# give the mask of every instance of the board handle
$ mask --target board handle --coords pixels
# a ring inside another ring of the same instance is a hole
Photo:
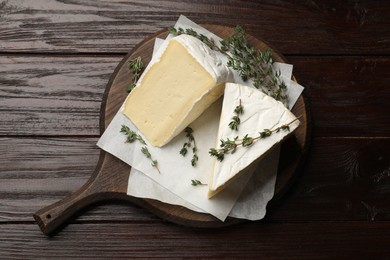
[[[130,166],[102,150],[100,156],[99,160],[94,172],[90,178],[80,189],[61,200],[51,205],[44,207],[33,214],[33,216],[40,228],[45,235],[50,235],[57,231],[64,225],[66,221],[79,211],[87,206],[100,202],[110,200],[133,201],[126,195],[128,179],[130,172]]]
[[[33,214],[34,219],[36,220],[41,230],[45,235],[49,235],[60,228],[63,224],[77,212],[83,208],[87,206],[97,202],[102,201],[105,197],[103,193],[98,193],[94,192],[94,181],[88,182],[77,191],[73,193],[61,200],[51,205],[45,207],[39,210]]]
[[[33,216],[41,230],[46,235],[50,235],[59,230],[60,227],[64,226],[65,222],[69,219],[84,207],[100,201],[105,197],[101,195],[107,189],[102,184],[99,176],[102,171],[103,165],[106,160],[105,154],[102,151],[99,158],[98,164],[89,180],[75,192],[56,202],[39,210],[33,214]]]

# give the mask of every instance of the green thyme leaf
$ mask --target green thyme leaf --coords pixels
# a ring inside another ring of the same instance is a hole
[[[196,179],[191,179],[191,185],[195,186],[200,185],[208,185],[206,184],[205,184],[200,181]]]
[[[230,129],[238,131],[238,126],[241,122],[240,117],[239,117],[244,111],[243,107],[241,103],[241,98],[239,101],[239,105],[235,107],[234,111],[235,115],[233,116],[231,121],[230,121],[229,125],[228,125]]]
[[[157,169],[160,174],[160,172],[158,168],[158,164],[156,160],[153,160],[153,159],[147,147],[145,146],[141,148],[141,152],[146,156],[146,158],[150,159],[151,163],[151,165]]]
[[[133,82],[130,84],[127,90],[129,92],[131,92],[134,88],[136,85],[136,83],[141,75],[141,73],[144,67],[141,57],[140,56],[136,58],[128,61],[128,65],[133,74],[132,78]]]
[[[141,151],[146,157],[147,158],[151,160],[151,165],[156,168],[159,173],[160,173],[157,161],[153,159],[146,145],[147,145],[144,139],[134,131],[129,128],[128,126],[122,124],[120,132],[125,134],[126,136],[126,142],[131,143],[137,140],[142,144],[145,145],[145,146],[141,148]]]
[[[126,141],[130,143],[134,142],[136,140],[140,141],[142,144],[146,144],[146,143],[142,137],[140,135],[136,134],[136,132],[132,130],[128,127],[124,125],[122,125],[120,132],[124,133],[127,137]]]
[[[197,154],[197,149],[195,139],[193,135],[193,129],[189,127],[186,127],[185,129],[186,137],[188,138],[188,142],[185,142],[183,145],[182,149],[180,150],[180,154],[185,157],[188,152],[188,148],[192,147],[192,152],[193,156],[191,160],[191,165],[195,167],[199,159],[198,155]]]
[[[264,129],[263,131],[259,132],[259,136],[252,137],[247,134],[240,139],[237,135],[233,140],[228,138],[220,140],[220,146],[218,149],[214,148],[210,148],[209,151],[210,156],[216,157],[216,160],[223,161],[225,155],[229,153],[234,153],[238,147],[242,146],[243,147],[247,147],[251,146],[254,142],[265,138],[270,136],[274,133],[281,131],[290,131],[290,125],[299,119],[297,118],[290,122],[272,130],[268,129]]]

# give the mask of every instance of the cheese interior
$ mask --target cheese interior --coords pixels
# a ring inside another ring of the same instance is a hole
[[[136,88],[130,93],[125,103],[123,113],[130,119],[153,146],[161,147],[182,131],[211,105],[215,101],[223,94],[224,84],[217,84],[216,80],[189,52],[185,46],[173,38],[168,44],[159,61],[153,64],[150,68],[142,77]]]

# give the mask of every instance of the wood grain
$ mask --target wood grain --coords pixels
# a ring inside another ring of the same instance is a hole
[[[294,57],[289,57],[289,61],[293,64],[298,78],[302,84],[306,88],[305,92],[308,96],[310,100],[313,122],[316,126],[316,130],[315,135],[326,137],[338,136],[361,137],[377,137],[390,136],[390,104],[389,100],[390,94],[390,88],[387,86],[390,81],[390,60],[386,57],[364,58],[318,57],[314,58]]]
[[[261,223],[250,223],[225,229],[211,230],[187,228],[169,224],[157,223],[122,223],[78,224],[68,226],[57,236],[48,238],[39,233],[38,226],[22,224],[0,225],[0,233],[7,238],[0,243],[0,250],[4,259],[51,259],[55,258],[78,259],[125,259],[132,258],[197,259],[201,258],[258,259],[259,257],[267,259],[369,259],[373,258],[380,259],[387,259],[390,251],[388,246],[390,223],[386,222],[380,222],[370,223],[358,222],[308,223],[287,223],[283,224]]]
[[[123,56],[98,57],[81,55],[81,56],[67,55],[58,57],[46,56],[21,56],[9,55],[0,57],[0,135],[43,135],[48,136],[99,135],[99,113],[104,90],[110,76]],[[315,127],[314,135],[319,136],[379,137],[390,135],[390,118],[387,111],[390,111],[388,99],[390,95],[390,89],[387,84],[390,80],[390,57],[307,57],[287,56],[288,61],[294,65],[294,73],[302,85],[306,88],[305,93],[310,101],[313,120]]]
[[[0,188],[0,223],[33,221],[32,213],[47,205],[52,204],[75,191],[87,182],[96,166],[98,161],[100,150],[96,145],[97,138],[46,138],[42,137],[36,138],[19,138],[0,138]],[[115,202],[111,201],[112,206],[110,209],[100,204],[86,209],[80,221],[93,220],[101,221],[110,215],[117,221],[123,220],[150,221],[156,218],[148,212],[132,204]]]
[[[34,213],[34,217],[44,234],[48,235],[53,233],[78,211],[94,203],[110,199],[118,199],[133,202],[161,217],[172,222],[188,226],[199,227],[222,227],[242,222],[242,219],[228,218],[223,222],[209,214],[199,213],[180,206],[160,202],[156,200],[135,198],[126,195],[127,191],[127,183],[130,167],[109,153],[101,152],[97,166],[88,182],[75,192],[55,203],[47,206]],[[103,133],[125,100],[127,87],[132,77],[128,70],[128,61],[139,56],[146,64],[151,60],[155,38],[165,38],[168,33],[166,29],[144,40],[119,63],[112,75],[105,91],[101,109],[100,130]],[[281,154],[278,169],[278,179],[275,185],[274,201],[281,197],[291,182],[295,173],[300,166],[306,153],[310,133],[309,117],[304,97],[300,96],[292,110],[295,115],[300,117],[301,125],[281,147]],[[225,26],[204,24],[203,27],[223,37],[227,37],[234,34],[234,28]],[[261,50],[272,49],[268,44],[247,34],[248,41],[256,48]],[[284,58],[274,49],[273,60],[283,62]]]
[[[285,54],[390,54],[390,32],[388,28],[390,21],[389,13],[390,7],[375,1],[360,1],[351,3],[347,1],[303,1],[299,2],[286,0],[282,1],[239,1],[235,0],[210,2],[206,1],[118,1],[86,1],[74,0],[70,2],[51,0],[27,1],[15,0],[0,2],[0,51],[5,52],[61,52],[126,53],[140,41],[156,31],[173,25],[179,15],[183,14],[198,23],[214,23],[244,26],[253,36],[265,39]]]
[[[390,156],[389,152],[390,138],[369,139],[355,138],[314,138],[311,143],[311,148],[305,169],[301,173],[287,194],[267,213],[266,222],[306,222],[360,220],[390,220],[390,204],[387,199],[390,192],[389,187]],[[81,138],[69,137],[65,138],[0,138],[0,145],[0,181],[0,223],[33,221],[31,214],[46,205],[51,204],[74,192],[86,182],[95,168],[99,155],[99,149],[95,145],[98,138]],[[70,222],[78,222],[125,221],[157,221],[157,217],[131,203],[110,203],[89,207]]]
[[[305,171],[299,175],[295,186],[291,188],[284,201],[273,211],[267,216],[267,220],[285,220],[289,219],[300,220],[320,220],[324,221],[335,220],[390,220],[390,201],[388,197],[390,193],[390,137],[386,138],[318,138],[313,140],[310,152],[308,156]]]
[[[0,56],[0,135],[99,135],[98,123],[102,98],[105,87],[111,74],[121,57],[89,57],[77,56],[65,57],[27,56]]]
[[[326,0],[322,1],[254,1],[190,1],[166,0],[124,1],[0,0],[0,253],[2,259],[41,259],[66,258],[73,259],[166,258],[170,259],[195,258],[221,258],[310,259],[387,259],[389,255],[389,156],[389,89],[390,19],[388,2],[371,0],[353,1]],[[269,211],[264,221],[216,230],[204,230],[185,228],[167,223],[133,204],[101,204],[87,209],[59,234],[49,238],[42,235],[30,214],[37,209],[73,192],[85,182],[93,171],[100,152],[94,145],[99,134],[99,109],[103,92],[112,71],[124,55],[143,39],[161,29],[171,26],[180,13],[199,23],[218,23],[245,26],[253,36],[265,39],[282,52],[295,67],[294,74],[306,88],[305,92],[310,100],[313,120],[313,138],[309,157],[299,177],[284,198]]]

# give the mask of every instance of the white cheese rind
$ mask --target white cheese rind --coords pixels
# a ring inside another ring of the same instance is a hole
[[[128,96],[123,107],[122,111],[136,126],[151,144],[158,147],[163,146],[181,132],[223,94],[224,83],[229,75],[229,70],[221,61],[216,53],[199,40],[191,36],[181,35],[170,40],[159,57],[150,64],[133,90]]]
[[[226,83],[222,110],[218,134],[218,140],[230,138],[228,139],[233,140],[237,135],[240,139],[247,134],[252,137],[258,136],[260,132],[267,128],[271,130],[293,121],[297,118],[280,102],[266,95],[257,89],[233,83]],[[275,132],[269,137],[255,141],[250,147],[238,147],[234,153],[226,154],[222,162],[216,160],[214,166],[213,173],[209,185],[209,190],[208,197],[212,197],[243,173],[245,169],[258,160],[264,157],[271,149],[285,138],[300,125],[298,120],[290,125],[290,131],[283,131]],[[238,131],[230,129],[228,125],[234,115],[234,108],[239,105],[240,101],[244,109],[244,113],[240,115],[241,122],[238,127]],[[219,148],[220,143],[219,141],[215,148]]]
[[[232,76],[230,69],[226,65],[222,59],[225,57],[218,52],[210,49],[207,45],[203,43],[195,37],[182,34],[172,39],[174,39],[179,42],[187,48],[189,52],[210,74],[214,79],[218,85],[225,82],[229,81]]]

